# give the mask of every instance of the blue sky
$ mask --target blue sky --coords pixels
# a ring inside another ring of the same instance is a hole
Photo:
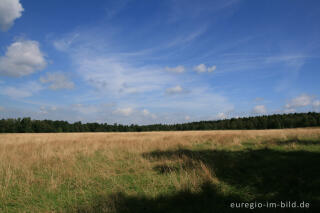
[[[111,1],[39,0],[0,0],[0,118],[31,116],[35,119],[47,119],[90,122],[101,122],[130,124],[173,123],[279,113],[320,111],[320,71],[320,2],[316,0],[301,1],[289,0],[212,0],[208,1],[202,0],[193,1],[185,0],[116,0]]]

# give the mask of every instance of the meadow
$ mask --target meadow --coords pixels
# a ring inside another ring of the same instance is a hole
[[[0,212],[146,212],[249,212],[246,208],[234,209],[230,207],[231,202],[302,201],[310,203],[309,212],[320,212],[320,128],[299,128],[297,129],[259,130],[192,131],[125,133],[42,133],[0,134]],[[301,209],[274,209],[260,208],[256,212],[301,212]]]

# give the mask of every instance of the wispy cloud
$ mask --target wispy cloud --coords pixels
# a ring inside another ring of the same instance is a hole
[[[74,87],[74,83],[70,80],[68,78],[64,73],[60,72],[56,72],[52,73],[47,73],[46,76],[44,76],[40,77],[40,82],[44,84],[49,84],[49,88],[53,90],[66,89],[73,89]]]
[[[166,93],[170,95],[180,94],[185,92],[185,90],[179,85],[177,85],[177,86],[169,88],[166,89]]]
[[[303,94],[299,96],[295,98],[294,98],[288,102],[285,106],[287,108],[293,108],[309,106],[312,103],[313,97],[310,96],[306,94]]]
[[[315,100],[312,105],[314,105],[312,106],[316,108],[320,107],[320,100]]]
[[[67,51],[70,47],[76,40],[79,36],[79,34],[75,33],[77,34],[73,34],[62,39],[53,41],[53,45],[57,50],[62,51]]]
[[[200,18],[204,16],[209,13],[217,13],[224,10],[229,8],[235,5],[240,1],[238,0],[232,0],[228,1],[220,0],[211,1],[201,0],[196,2],[192,1],[177,0],[173,0],[171,4],[170,10],[171,12],[169,16],[170,18],[170,22],[177,22],[184,18],[186,19],[189,18],[194,18],[192,19]]]
[[[165,67],[166,71],[176,73],[183,73],[185,70],[184,66],[180,65],[176,67],[166,67],[166,69]]]
[[[131,0],[119,0],[115,1],[108,1],[106,7],[106,11],[107,19],[111,19],[118,15],[125,7],[130,1]]]
[[[117,114],[124,116],[128,116],[132,114],[133,112],[133,108],[129,107],[125,108],[119,108],[117,109],[112,113]]]
[[[110,119],[114,116],[121,116],[120,120],[126,119],[125,123],[133,119],[142,123],[147,121],[152,122],[171,122],[180,120],[183,121],[184,117],[176,114],[179,108],[186,113],[201,109],[205,114],[209,107],[211,112],[229,110],[234,107],[221,95],[217,94],[213,94],[209,91],[205,91],[194,88],[189,84],[189,89],[184,89],[185,80],[180,78],[179,75],[172,75],[169,71],[185,71],[185,67],[167,67],[170,69],[164,70],[155,66],[145,66],[135,63],[137,57],[141,57],[141,55],[132,55],[127,59],[127,55],[113,54],[109,53],[105,55],[100,53],[99,50],[95,51],[95,45],[86,43],[75,43],[67,52],[71,57],[75,69],[78,75],[88,84],[98,90],[98,101],[105,97],[116,102],[117,108],[113,109],[109,115]],[[140,108],[157,109],[160,113],[152,113],[148,110],[134,110]],[[169,120],[166,119],[165,111],[169,111],[170,116],[168,116]],[[177,94],[186,94],[181,96]]]
[[[309,110],[313,109],[314,110],[318,110],[320,106],[320,100],[317,100],[315,96],[311,96],[307,94],[302,94],[298,96],[289,100],[285,106],[284,112],[291,113],[291,112],[295,112],[302,109],[307,108],[309,108]]]
[[[25,98],[30,97],[42,90],[43,88],[39,83],[32,81],[30,81],[18,86],[6,86],[1,88],[0,93],[3,95],[5,95],[15,99]]]
[[[110,95],[116,95],[136,93],[156,91],[161,89],[164,85],[170,81],[170,77],[165,75],[164,75],[162,71],[156,68],[148,67],[137,67],[115,60],[109,59],[106,57],[93,57],[89,57],[76,59],[78,73],[92,86],[99,89],[100,91]]]

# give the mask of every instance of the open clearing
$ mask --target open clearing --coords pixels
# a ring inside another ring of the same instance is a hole
[[[320,198],[320,128],[306,129],[222,131],[153,132],[139,133],[69,133],[27,134],[0,134],[0,212],[195,212],[232,212],[230,202],[270,201],[301,201],[310,202],[313,213],[319,208]],[[270,212],[270,209],[262,208],[259,212]],[[236,209],[240,211],[248,212],[248,209]],[[290,209],[291,212],[298,209]]]

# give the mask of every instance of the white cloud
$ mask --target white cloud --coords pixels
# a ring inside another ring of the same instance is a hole
[[[208,67],[208,72],[212,72],[216,70],[216,66],[214,65],[210,67]]]
[[[148,110],[144,109],[145,110],[142,110],[143,115],[147,116],[151,114],[150,113]]]
[[[311,105],[313,99],[314,98],[310,96],[305,94],[303,94],[295,98],[290,101],[285,106],[286,108],[290,108],[305,107]]]
[[[13,24],[15,20],[16,19],[20,17],[24,9],[19,1],[20,0],[0,0],[0,29],[3,31],[7,31]]]
[[[197,73],[212,72],[216,70],[216,66],[214,65],[210,67],[208,67],[204,64],[200,64],[196,66],[195,65],[194,69]]]
[[[179,66],[170,68],[171,67],[166,67],[166,69],[165,67],[166,71],[170,72],[179,73],[183,73],[185,70],[184,66],[180,65]]]
[[[23,40],[12,43],[8,48],[5,56],[0,57],[0,75],[15,77],[19,77],[32,74],[37,71],[45,68],[47,63],[46,62],[43,53],[40,51],[38,42],[29,40]]]
[[[315,100],[317,101],[314,101],[312,105],[314,106],[312,107],[320,107],[320,100]]]
[[[207,71],[207,68],[205,64],[199,64],[199,65],[194,67],[194,70],[199,73],[202,73]]]
[[[292,67],[293,68],[298,68],[298,69],[303,65],[306,58],[308,58],[308,56],[301,54],[294,55],[290,54],[288,55],[278,55],[272,56],[265,58],[265,63],[269,64],[278,63],[284,63],[288,66]]]
[[[166,90],[166,94],[170,94],[170,95],[182,93],[184,92],[183,88],[179,85],[176,86],[171,88],[167,88]]]
[[[119,50],[111,38],[99,38],[99,36],[84,32],[76,32],[80,35],[76,40],[71,43],[65,52],[70,56],[73,66],[77,73],[85,82],[94,88],[89,87],[86,93],[77,98],[79,103],[82,103],[81,99],[102,100],[108,100],[115,105],[107,110],[101,108],[102,115],[100,112],[88,114],[81,113],[82,118],[87,118],[91,120],[97,117],[100,121],[104,117],[107,122],[128,123],[149,123],[162,122],[169,123],[184,122],[185,115],[190,115],[196,110],[199,114],[197,118],[208,118],[208,115],[220,112],[225,112],[233,109],[233,105],[226,98],[211,88],[211,85],[204,85],[200,88],[197,86],[199,82],[179,78],[179,75],[173,75],[164,71],[164,67],[160,67],[152,65],[146,66],[140,64],[148,64],[145,60],[146,54],[128,54]],[[148,49],[139,51],[150,53]],[[157,115],[152,114],[152,110],[157,111]],[[190,85],[186,89],[183,85]],[[184,94],[182,95],[172,95],[174,94]],[[143,108],[148,110],[143,112]]]
[[[24,84],[17,87],[9,86],[2,88],[1,87],[0,93],[4,95],[6,95],[12,98],[16,98],[16,99],[29,97],[34,95],[36,93],[43,89],[41,85],[36,82],[28,82]]]
[[[126,108],[119,108],[117,109],[112,113],[120,115],[127,116],[131,115],[133,113],[133,109],[130,107]]]
[[[44,106],[41,106],[39,112],[39,114],[48,114],[48,112]]]
[[[149,110],[145,109],[144,110],[143,108],[142,113],[145,117],[152,117],[150,118],[155,119],[158,117],[154,114],[152,112],[151,114]]]
[[[53,44],[56,49],[60,51],[67,51],[70,47],[76,40],[79,36],[79,34],[75,33],[77,34],[69,35],[71,36],[64,39],[54,41]]]
[[[13,98],[22,98],[32,96],[32,93],[30,91],[26,91],[22,89],[13,87],[7,87],[3,90],[2,94],[4,94]]]
[[[186,121],[189,121],[190,120],[190,116],[186,115],[185,118]]]
[[[258,105],[253,108],[253,113],[260,114],[266,114],[267,112],[267,110],[265,106],[263,105]]]
[[[221,112],[217,114],[217,118],[220,119],[226,119],[227,117],[225,113]]]
[[[55,72],[57,73],[46,73],[48,74],[44,77],[41,77],[40,79],[41,83],[48,83],[50,84],[49,88],[53,90],[64,89],[70,89],[74,88],[74,83],[67,78],[64,73],[60,72]]]
[[[80,56],[75,59],[78,66],[78,73],[91,85],[97,88],[101,91],[106,94],[110,94],[116,95],[137,93],[154,91],[159,90],[169,81],[169,77],[159,70],[155,68],[149,67],[136,67],[122,62],[114,59],[110,59],[106,57],[93,56],[92,58],[89,56]]]
[[[72,108],[76,111],[84,115],[92,115],[94,113],[99,113],[99,108],[97,106],[93,105],[88,105],[78,104],[74,104],[73,106],[72,104]]]

